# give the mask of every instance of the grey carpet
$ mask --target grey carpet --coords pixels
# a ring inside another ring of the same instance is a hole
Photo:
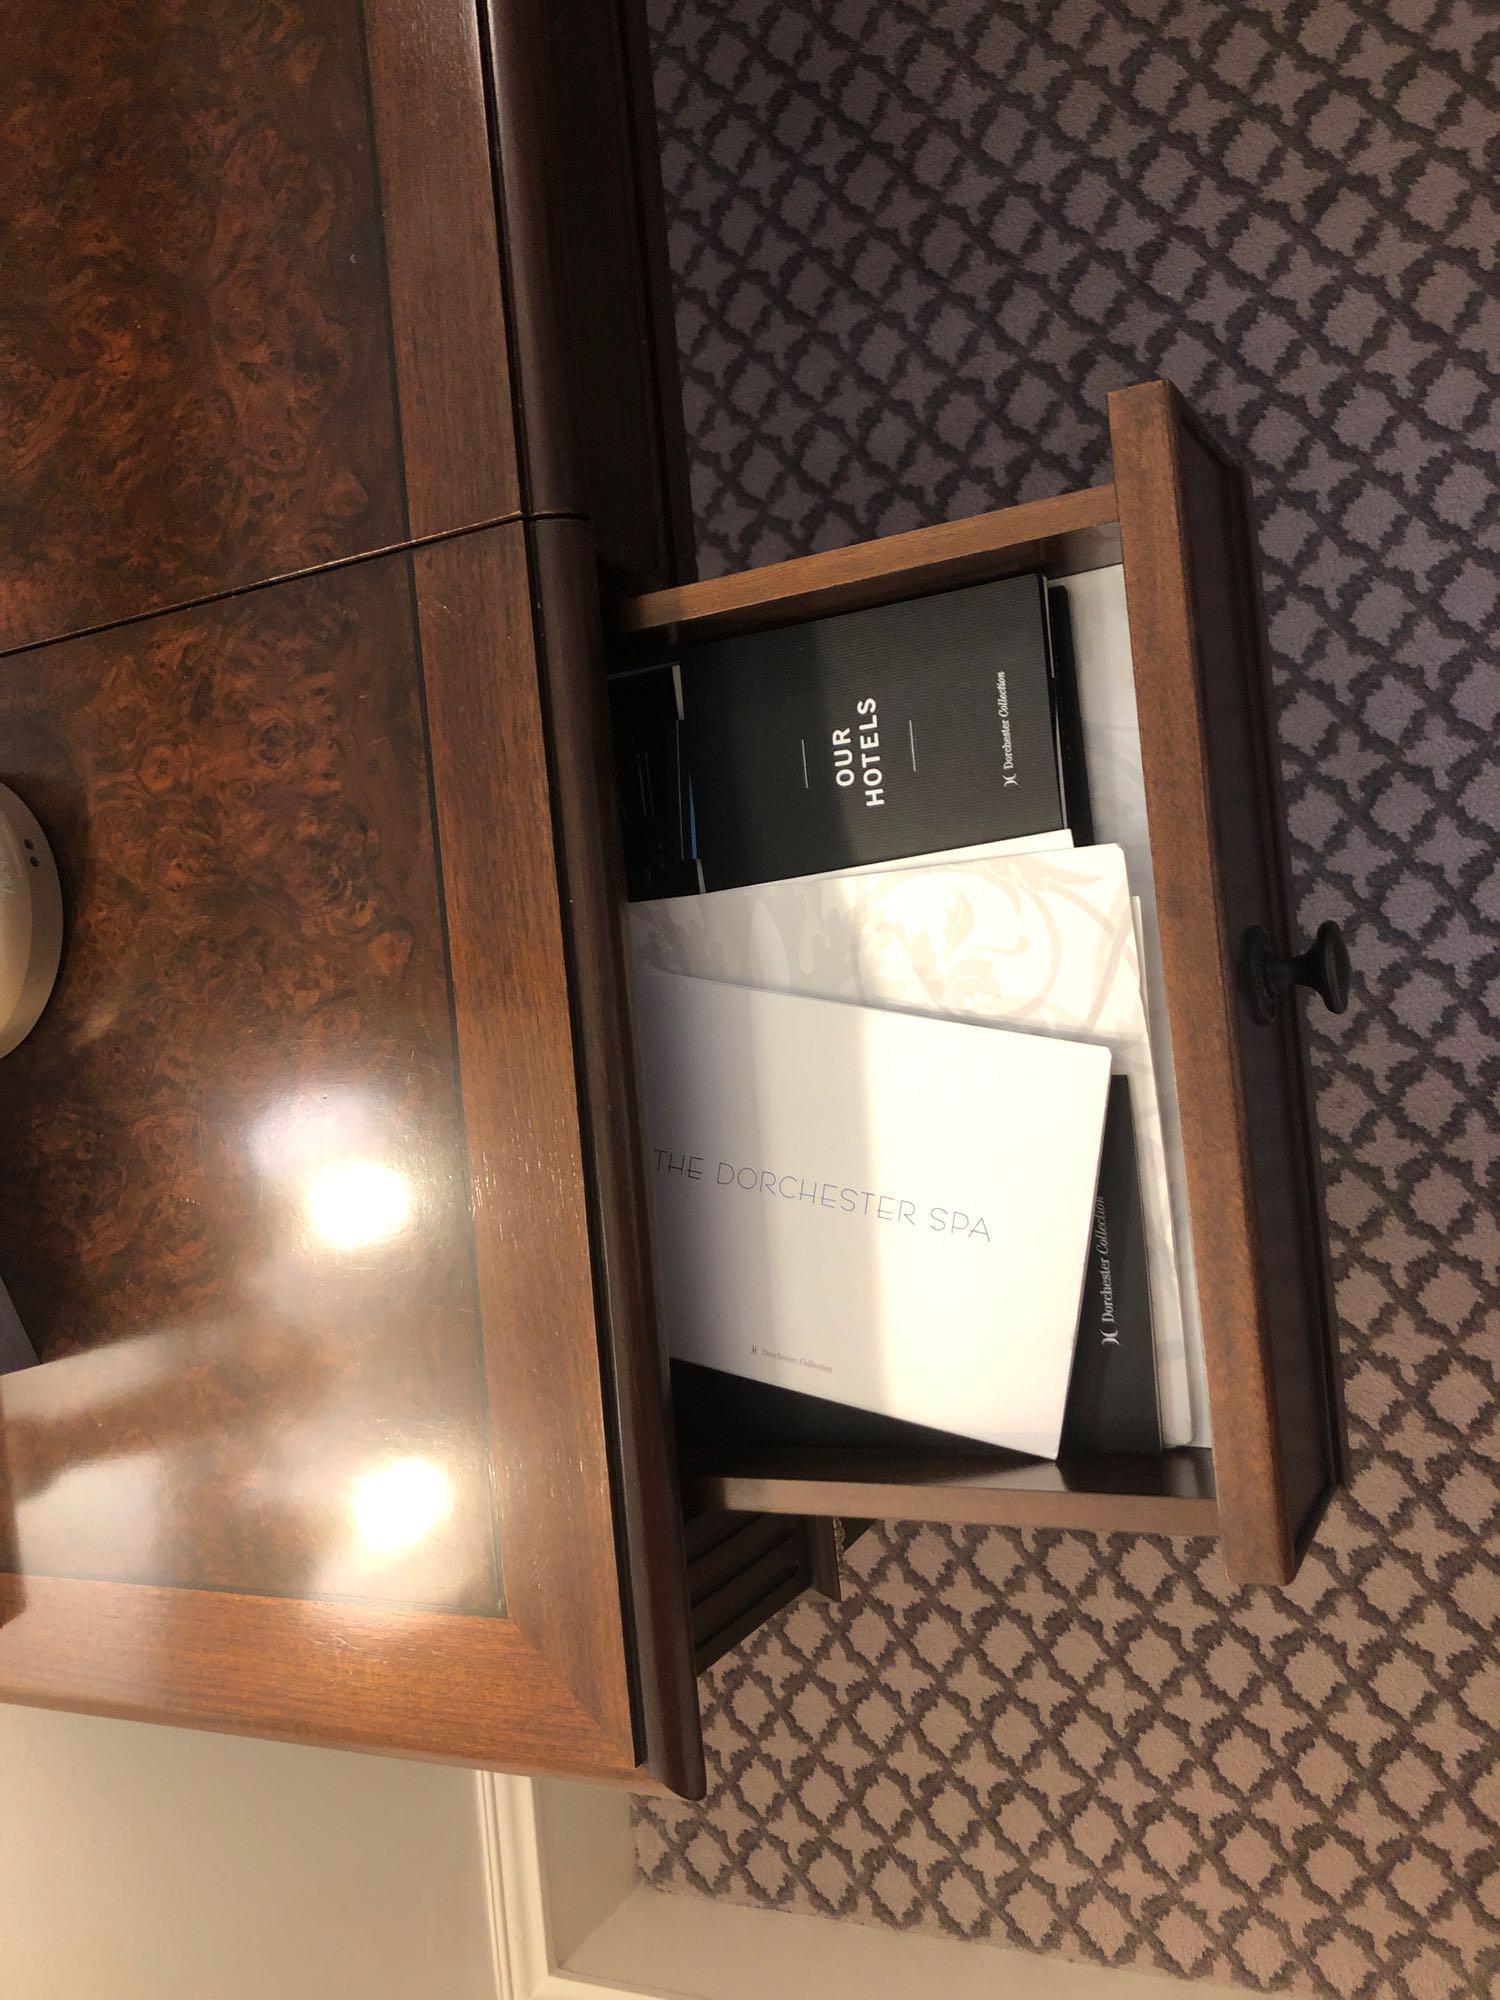
[[[1208,1545],[886,1526],[856,1548],[846,1603],[794,1607],[718,1667],[705,1688],[712,1791],[704,1807],[644,1805],[637,1818],[641,1870],[662,1887],[1348,2000],[1490,1994],[1500,1982],[1496,1223],[1493,1208],[1500,905],[1495,764],[1500,308],[1494,280],[1500,13],[1441,0],[1221,4],[1200,0],[1072,0],[1037,8],[986,0],[655,0],[656,67],[697,513],[707,573],[954,517],[1107,477],[1104,392],[1131,380],[1168,375],[1246,457],[1256,480],[1300,912],[1344,922],[1360,977],[1348,1017],[1312,1016],[1355,1460],[1354,1478],[1291,1592],[1230,1591]]]

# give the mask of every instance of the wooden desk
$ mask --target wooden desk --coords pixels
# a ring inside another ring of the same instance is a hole
[[[42,3],[6,27],[7,350],[0,392],[17,481],[0,543],[0,774],[38,810],[58,851],[68,912],[65,967],[44,1023],[0,1072],[0,1268],[45,1365],[0,1381],[0,1694],[16,1699],[527,1768],[701,1785],[690,1604],[665,1381],[643,1268],[597,1254],[599,1204],[635,1199],[585,1171],[595,1147],[631,1138],[630,1092],[575,1063],[569,994],[620,951],[608,848],[554,844],[549,760],[599,763],[596,565],[658,583],[692,573],[648,99],[635,17],[610,5],[308,0],[272,7],[109,0],[79,16]]]

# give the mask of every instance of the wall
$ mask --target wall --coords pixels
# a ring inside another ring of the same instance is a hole
[[[9,2000],[379,2000],[494,2000],[495,1990],[474,1783],[468,1771],[0,1707],[0,1992]]]

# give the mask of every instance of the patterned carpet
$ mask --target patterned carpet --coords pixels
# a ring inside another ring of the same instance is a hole
[[[712,1791],[705,1806],[639,1809],[639,1864],[659,1886],[1342,2000],[1490,1995],[1500,1988],[1500,1716],[1495,1161],[1500,914],[1495,763],[1500,309],[1495,280],[1500,11],[1443,0],[1058,0],[655,0],[656,70],[704,571],[758,563],[1106,478],[1105,390],[1153,374],[1173,378],[1255,471],[1302,917],[1343,921],[1362,982],[1349,1016],[1312,1016],[1356,1473],[1292,1591],[1229,1591],[1208,1544],[886,1526],[855,1548],[843,1606],[797,1605],[721,1664],[705,1688]]]

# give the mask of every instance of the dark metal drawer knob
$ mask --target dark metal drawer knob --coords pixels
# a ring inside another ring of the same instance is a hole
[[[1312,944],[1297,956],[1278,956],[1266,928],[1258,926],[1246,932],[1244,961],[1253,1012],[1259,1021],[1267,1023],[1276,1019],[1283,994],[1300,984],[1317,993],[1331,1013],[1342,1014],[1349,1004],[1351,971],[1349,953],[1339,925],[1331,920],[1321,925]]]

